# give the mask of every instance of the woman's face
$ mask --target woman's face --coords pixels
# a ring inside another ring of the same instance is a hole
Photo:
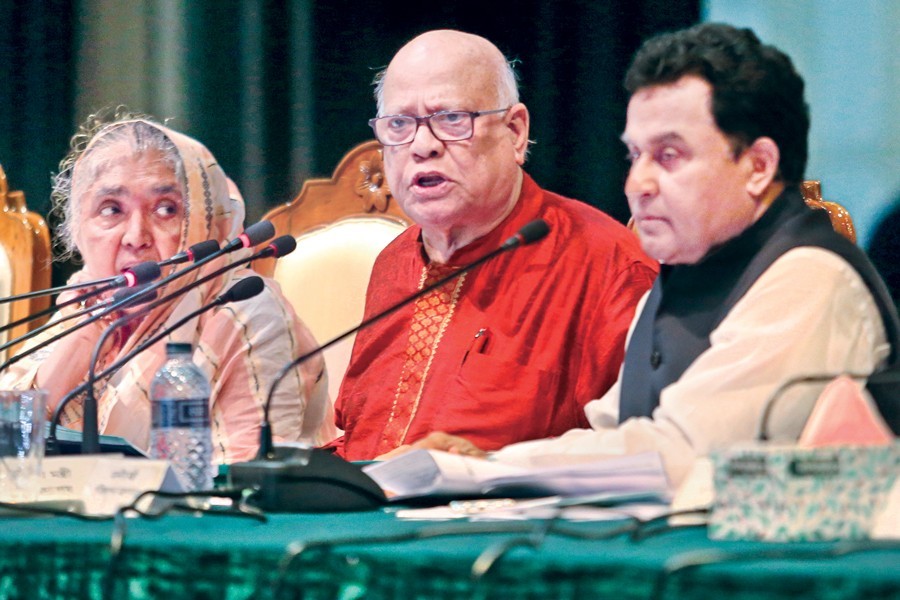
[[[92,158],[99,167],[93,180],[80,187],[83,191],[75,198],[76,228],[73,236],[84,261],[86,270],[92,278],[103,278],[118,275],[128,268],[145,261],[160,261],[178,253],[184,217],[184,193],[174,169],[159,150],[151,149],[135,154],[128,141],[124,140],[96,150]]]

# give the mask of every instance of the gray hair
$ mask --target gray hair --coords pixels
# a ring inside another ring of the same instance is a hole
[[[51,193],[52,211],[60,220],[57,232],[58,259],[63,260],[70,258],[78,251],[75,241],[75,234],[79,225],[79,207],[81,197],[87,188],[108,165],[109,159],[97,158],[98,150],[122,141],[127,141],[136,156],[151,150],[159,151],[163,156],[162,160],[171,166],[178,180],[184,185],[184,166],[178,150],[172,141],[144,115],[128,112],[119,106],[111,116],[108,111],[90,115],[70,140],[70,151],[60,163],[58,173],[53,176],[53,188]]]
[[[514,67],[518,60],[504,60],[504,68],[501,69],[496,81],[498,102],[498,108],[513,106],[519,102],[518,77]],[[377,73],[373,79],[374,91],[374,97],[376,101],[377,111],[377,116],[384,116],[384,85],[387,68],[384,68]]]

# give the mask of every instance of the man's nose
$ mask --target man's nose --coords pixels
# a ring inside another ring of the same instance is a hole
[[[658,191],[658,183],[656,170],[653,165],[649,157],[642,155],[634,159],[628,172],[625,184],[625,195],[630,198],[653,197]]]
[[[410,144],[410,151],[415,155],[423,157],[433,156],[438,154],[444,149],[444,143],[435,136],[428,122],[423,120],[418,123],[414,137]]]

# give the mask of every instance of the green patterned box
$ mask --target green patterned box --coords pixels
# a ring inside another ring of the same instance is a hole
[[[810,449],[782,446],[745,448],[713,453],[715,500],[709,526],[709,537],[719,539],[747,539],[773,541],[813,541],[866,538],[873,521],[885,504],[889,492],[900,470],[900,443],[887,446],[853,447],[833,447]]]

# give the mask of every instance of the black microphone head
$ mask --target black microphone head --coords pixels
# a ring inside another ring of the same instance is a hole
[[[545,220],[541,219],[536,219],[526,224],[513,236],[507,239],[502,245],[503,248],[511,248],[520,245],[527,245],[540,240],[546,236],[549,232],[549,226]]]
[[[148,261],[136,265],[128,269],[124,273],[125,279],[127,287],[133,287],[153,281],[159,277],[161,273],[160,267],[158,263],[152,261]]]
[[[261,293],[264,288],[264,283],[261,277],[257,276],[252,276],[241,280],[236,283],[228,290],[218,298],[223,302],[232,302],[245,300],[253,297]]]
[[[178,253],[169,258],[159,262],[160,267],[176,264],[181,264],[190,261],[196,262],[209,256],[219,250],[219,243],[214,240],[207,240],[196,244],[192,245],[188,250]]]
[[[294,251],[298,245],[296,239],[291,235],[283,235],[272,241],[266,248],[272,250],[271,256],[276,258],[284,256]]]
[[[537,241],[545,237],[549,232],[549,225],[544,219],[537,219],[528,223],[519,230],[518,235],[521,236],[522,243],[527,245]]]
[[[199,261],[211,255],[221,248],[217,240],[208,240],[192,245],[188,250],[188,257],[193,262]]]
[[[127,299],[127,302],[119,308],[127,308],[135,306],[154,300],[158,297],[158,293],[155,289],[148,293],[143,292],[150,284],[141,284],[132,288],[126,288],[118,290],[113,294],[112,301],[116,304]]]
[[[275,234],[275,229],[273,224],[269,221],[264,220],[256,223],[245,229],[243,233],[239,236],[244,248],[253,247],[272,238]]]
[[[273,237],[275,233],[274,225],[268,221],[260,221],[248,227],[236,238],[228,242],[222,249],[223,252],[231,252],[240,249],[253,247]]]

